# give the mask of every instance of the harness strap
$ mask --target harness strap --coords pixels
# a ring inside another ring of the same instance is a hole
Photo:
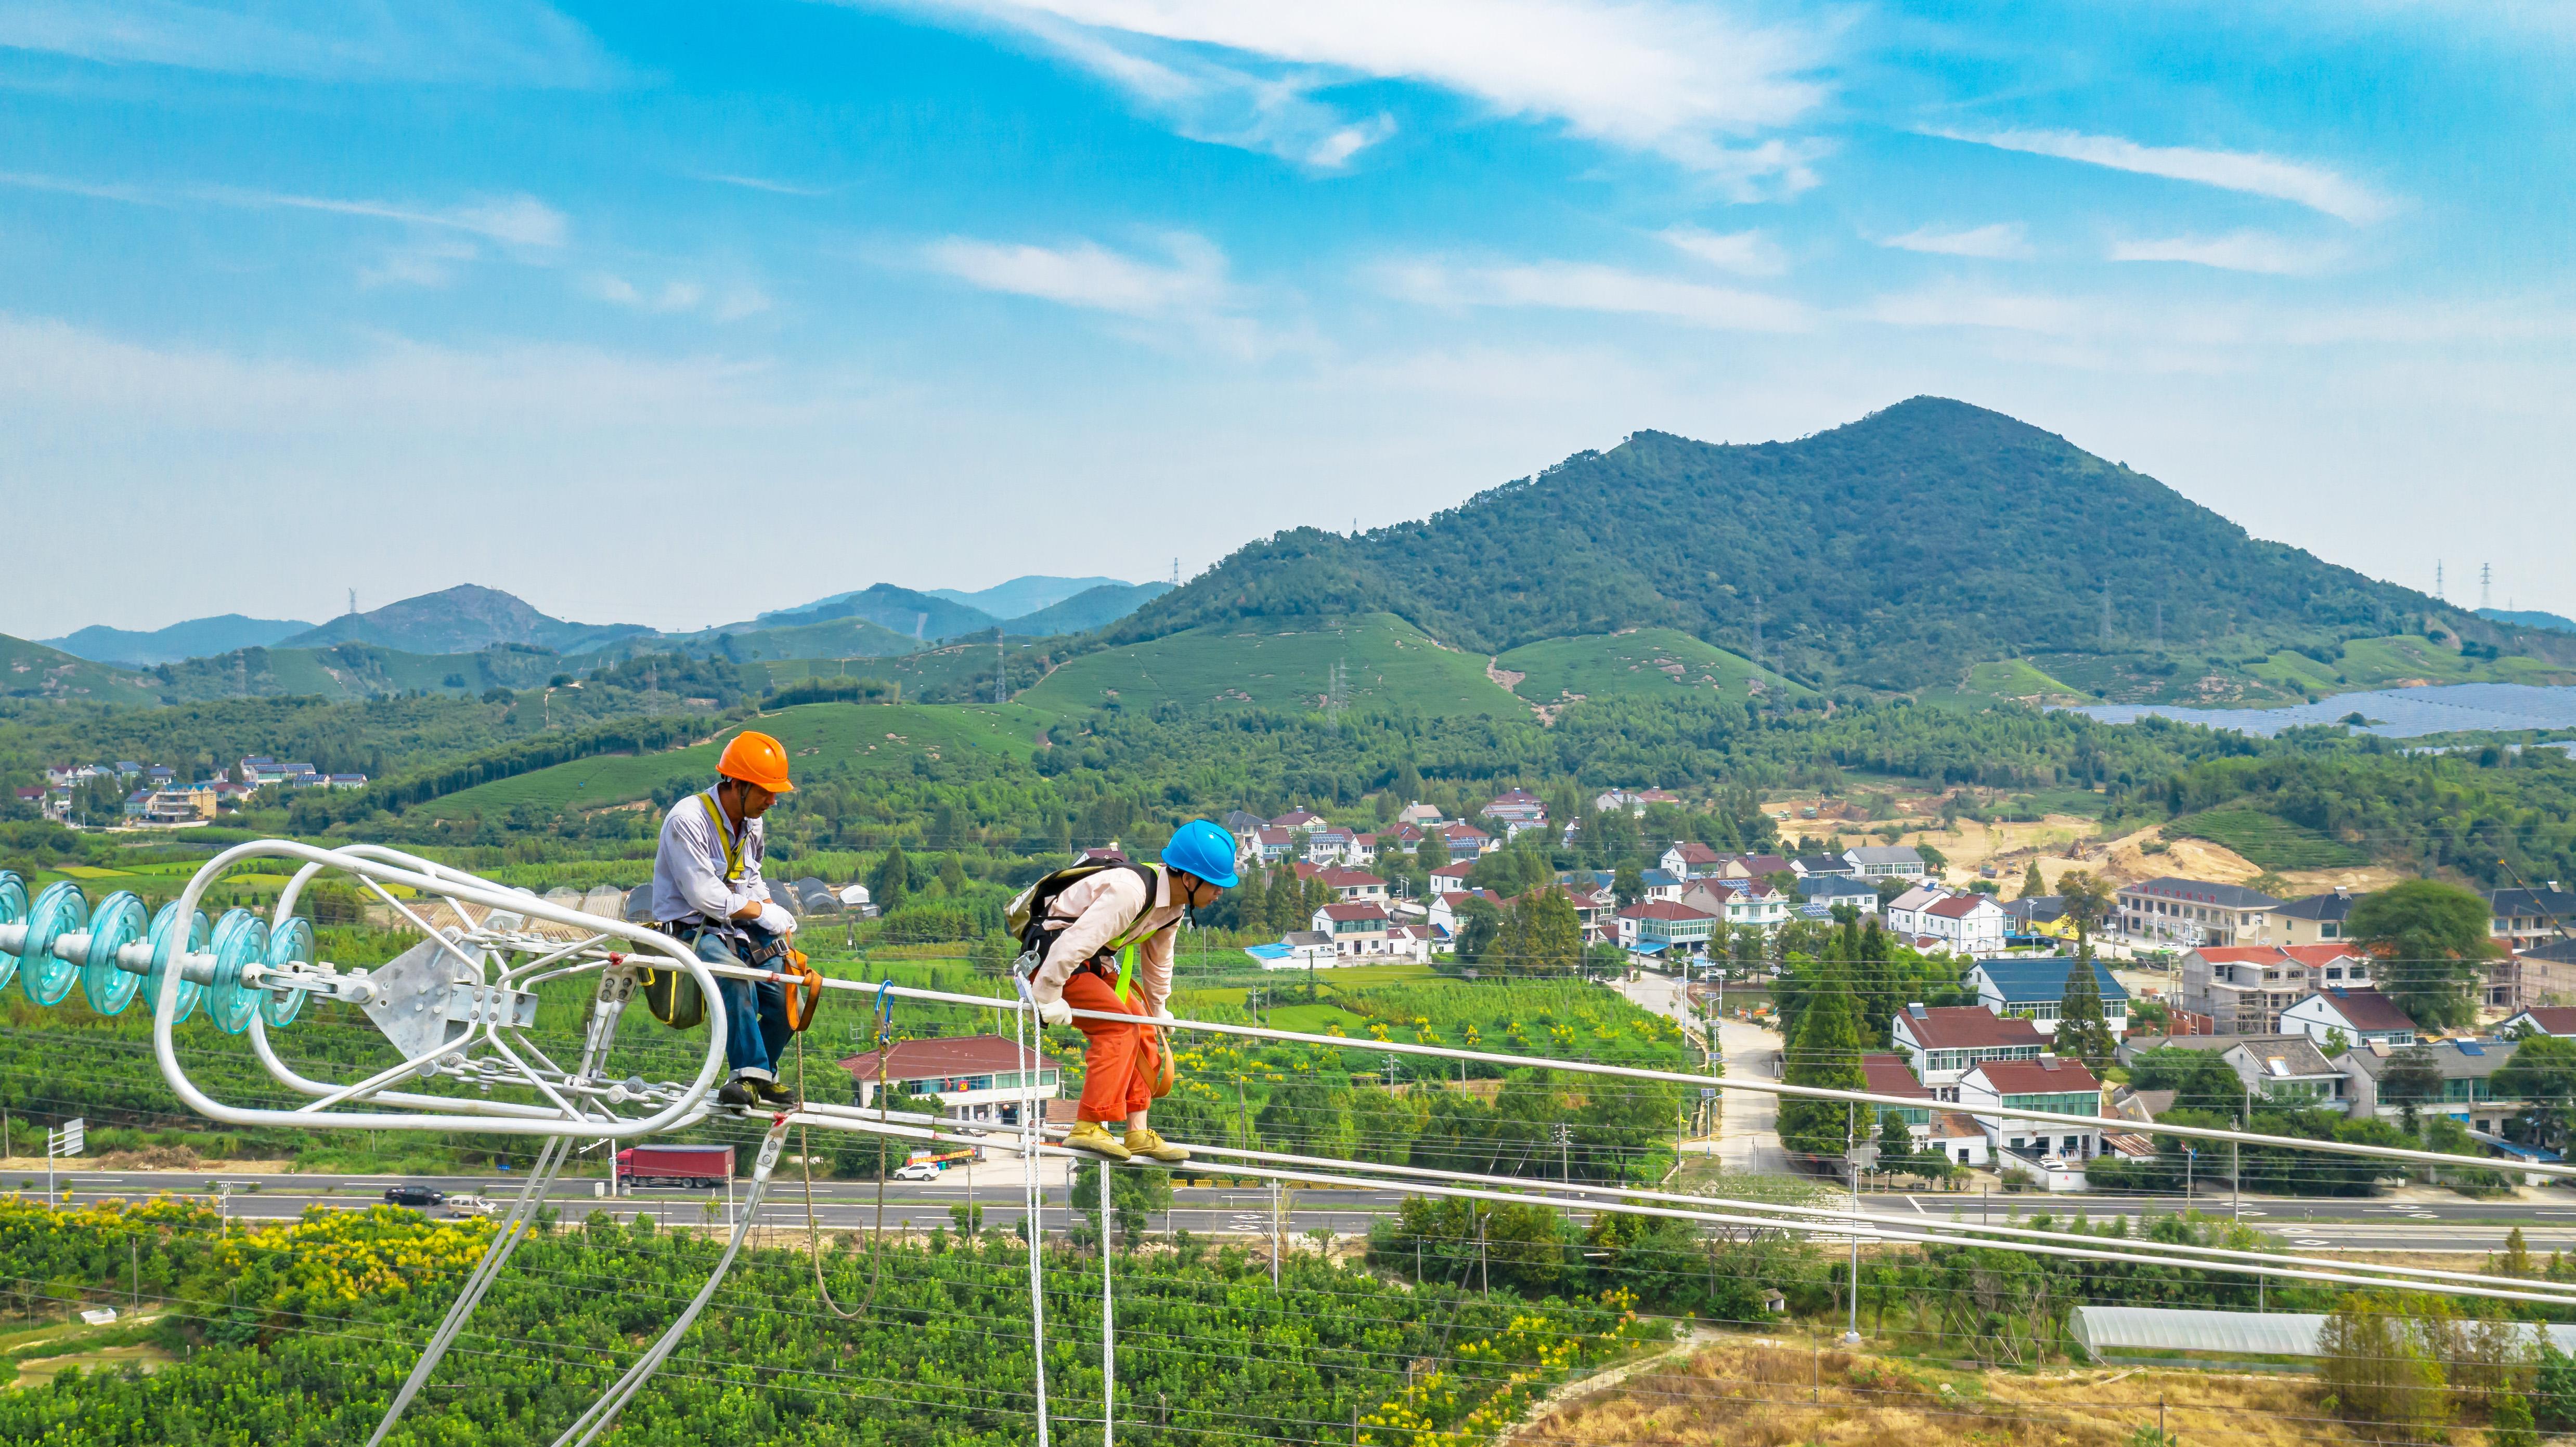
[[[738,883],[744,867],[744,842],[748,835],[749,821],[745,821],[739,834],[729,833],[724,814],[714,791],[709,789],[698,796],[704,800],[717,836],[725,863],[724,881],[728,884]]]

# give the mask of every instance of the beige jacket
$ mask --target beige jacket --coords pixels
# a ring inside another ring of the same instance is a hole
[[[1032,995],[1042,1003],[1059,999],[1072,971],[1142,920],[1154,931],[1140,942],[1137,990],[1149,1014],[1162,1014],[1170,992],[1177,927],[1185,908],[1173,899],[1168,873],[1155,865],[1156,889],[1149,913],[1144,883],[1127,867],[1104,869],[1065,888],[1052,904],[1048,918],[1073,921],[1056,934],[1032,982]]]

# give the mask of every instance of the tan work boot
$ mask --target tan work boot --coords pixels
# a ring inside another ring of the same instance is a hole
[[[1148,1157],[1156,1161],[1169,1164],[1185,1162],[1190,1159],[1190,1151],[1185,1147],[1167,1142],[1150,1128],[1136,1128],[1126,1131],[1124,1149],[1132,1155]]]
[[[1123,1162],[1131,1159],[1131,1151],[1109,1135],[1101,1123],[1094,1121],[1078,1121],[1063,1141],[1067,1147],[1088,1152],[1111,1160]]]

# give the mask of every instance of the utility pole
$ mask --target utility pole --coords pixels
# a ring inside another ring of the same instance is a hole
[[[1856,1158],[1857,1136],[1857,1102],[1847,1102],[1847,1168],[1850,1173],[1850,1208],[1854,1219],[1850,1227],[1850,1247],[1847,1301],[1849,1316],[1843,1341],[1847,1345],[1857,1345],[1861,1339],[1857,1329],[1857,1277],[1859,1233],[1859,1187],[1860,1167]]]
[[[1281,1234],[1282,1230],[1281,1219],[1280,1182],[1275,1178],[1270,1182],[1272,1199],[1272,1225],[1273,1247],[1271,1263],[1272,1283],[1276,1294],[1280,1288],[1280,1259],[1282,1248]]]

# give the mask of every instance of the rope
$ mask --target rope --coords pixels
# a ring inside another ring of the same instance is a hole
[[[798,1140],[809,1241],[809,1257],[821,1302],[835,1317],[851,1321],[869,1313],[879,1288],[882,1268],[882,1240],[885,1197],[885,1137],[880,1137],[876,1189],[876,1218],[870,1244],[870,1271],[866,1294],[855,1308],[844,1310],[834,1301],[827,1284],[819,1249],[819,1225],[814,1211],[809,1128],[800,1119]],[[877,998],[876,1054],[877,1058],[877,1098],[880,1125],[888,1123],[888,1073],[891,1037],[890,998],[881,986]],[[797,1091],[800,1104],[806,1099],[804,1035],[800,1032],[796,1040]]]

